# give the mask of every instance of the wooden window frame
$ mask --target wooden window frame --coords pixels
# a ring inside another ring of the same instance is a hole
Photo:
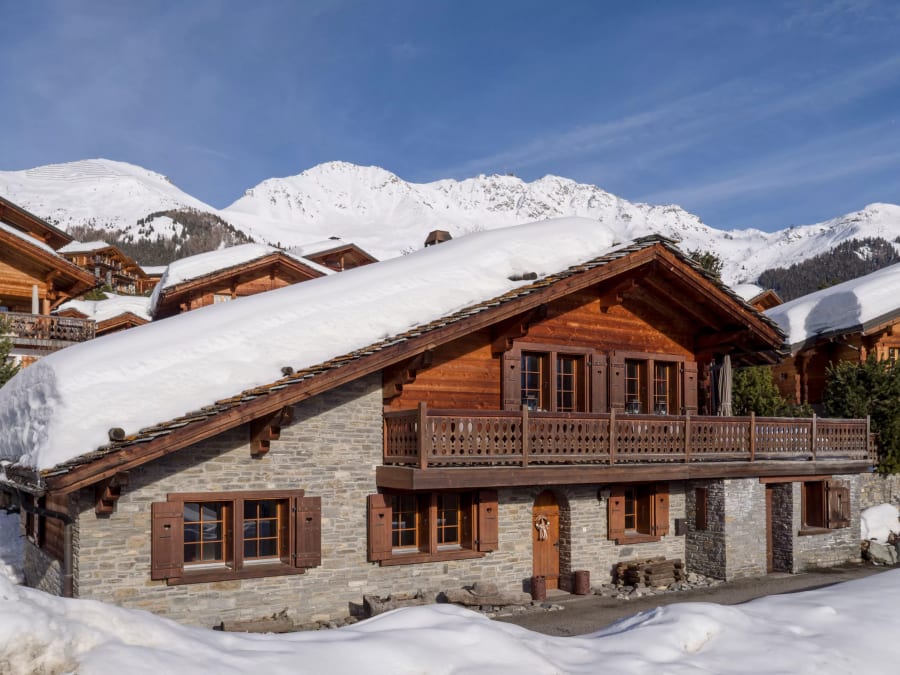
[[[619,408],[624,412],[632,414],[665,414],[676,415],[681,414],[688,407],[686,395],[688,371],[686,367],[688,363],[692,364],[691,372],[695,374],[695,365],[683,356],[657,353],[614,350],[610,356],[615,367],[622,368],[618,376],[622,378],[621,389],[622,401],[617,407],[611,400],[611,406]],[[664,364],[672,369],[672,385],[667,393],[666,413],[656,412],[656,364]],[[628,364],[639,364],[641,372],[638,387],[640,395],[639,410],[629,409],[627,377]]]
[[[849,488],[845,483],[828,478],[801,481],[801,525],[798,535],[805,536],[828,533],[834,530],[849,527],[850,523],[850,495]]]
[[[166,502],[156,502],[151,505],[152,524],[151,579],[166,579],[168,585],[175,585],[298,574],[321,564],[321,498],[307,497],[303,490],[254,490],[244,491],[186,493],[168,493]],[[225,523],[223,561],[212,563],[184,563],[184,503],[213,503],[223,503],[225,511],[230,511],[230,516]],[[280,548],[278,557],[245,558],[243,532],[245,501],[279,501],[278,512],[284,515],[278,521]]]
[[[560,357],[571,357],[579,362],[575,372],[576,388],[575,396],[576,402],[576,410],[566,412],[590,412],[591,388],[591,366],[596,356],[595,350],[587,347],[540,343],[516,342],[506,355],[506,359],[514,362],[519,380],[514,384],[515,396],[504,396],[508,406],[519,410],[524,404],[522,390],[523,369],[522,365],[523,357],[528,354],[544,357],[546,373],[546,382],[540,387],[546,390],[545,396],[549,406],[533,409],[537,412],[557,412],[559,407],[559,370],[558,365]]]
[[[625,545],[660,541],[669,531],[669,483],[640,483],[614,486],[610,489],[607,514],[608,538],[618,545]],[[639,520],[638,509],[645,509],[645,522],[636,522],[634,530],[626,528],[626,493],[632,490],[638,499],[635,505],[635,520]]]
[[[477,558],[484,557],[485,553],[497,549],[497,496],[494,490],[473,491],[441,491],[417,493],[390,491],[369,496],[368,521],[368,559],[383,566],[389,566]],[[398,548],[393,546],[393,499],[411,495],[417,498],[416,546]],[[457,525],[458,543],[439,543],[439,495],[458,495]]]

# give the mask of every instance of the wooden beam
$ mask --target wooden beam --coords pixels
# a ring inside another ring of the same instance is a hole
[[[433,350],[429,349],[391,369],[391,374],[385,377],[383,384],[383,401],[386,406],[391,400],[402,393],[403,386],[414,382],[419,370],[430,368],[433,362]]]
[[[95,497],[95,513],[98,515],[108,515],[113,513],[117,502],[121,495],[121,490],[128,482],[128,473],[121,472],[107,478],[95,485],[94,491]]]
[[[293,408],[289,405],[275,412],[267,414],[250,422],[250,444],[251,456],[260,457],[266,454],[270,449],[270,442],[279,439],[282,426],[287,426],[293,419]]]
[[[547,304],[542,304],[530,311],[514,317],[496,326],[492,331],[492,341],[491,350],[494,355],[502,354],[512,348],[515,340],[526,337],[531,326],[545,319],[547,315]]]

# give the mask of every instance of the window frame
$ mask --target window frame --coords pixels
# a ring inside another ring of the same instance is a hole
[[[526,404],[523,395],[525,372],[524,358],[528,355],[533,355],[543,359],[543,376],[539,388],[549,405],[542,407],[528,407],[532,412],[566,412],[581,413],[590,411],[591,389],[591,364],[595,356],[595,350],[586,347],[541,343],[516,342],[509,353],[518,363],[518,381],[516,385],[517,394],[516,398],[518,410]],[[575,410],[560,410],[560,358],[571,358],[576,364],[573,374],[575,382],[574,392]]]
[[[607,518],[608,538],[618,545],[625,545],[660,541],[662,537],[669,533],[669,483],[635,483],[618,485],[611,487],[608,502]],[[634,509],[635,526],[630,529],[626,527],[627,522],[626,501],[629,491],[635,496]]]
[[[368,497],[368,560],[384,566],[479,558],[496,548],[497,508],[496,490],[455,490],[420,492],[388,490]],[[395,538],[394,504],[400,499],[416,498],[416,522],[413,528],[404,528],[408,532],[415,532],[415,545],[394,546]],[[443,525],[439,522],[440,498],[453,494],[458,497],[457,511],[457,543],[441,543],[438,535]]]
[[[837,529],[845,528],[850,526],[850,495],[849,488],[845,483],[828,478],[801,481],[801,525],[798,535],[806,535],[825,534]]]
[[[321,564],[321,501],[319,497],[307,497],[304,490],[251,490],[245,491],[169,493],[165,502],[154,502],[152,506],[151,579],[164,579],[171,585],[298,574]],[[185,562],[184,523],[184,510],[187,503],[222,503],[224,512],[230,512],[223,525],[223,560],[214,562]],[[279,515],[276,527],[280,544],[277,557],[256,558],[244,556],[244,503],[254,501],[276,501]],[[160,537],[171,533],[169,542],[162,545]],[[166,562],[160,562],[162,556],[169,556]]]
[[[690,373],[692,381],[696,382],[696,364],[682,355],[631,351],[613,350],[610,354],[610,396],[609,407],[630,414],[661,415],[682,415],[687,410],[696,411],[695,396],[689,398],[687,394],[687,381]],[[657,365],[662,365],[671,370],[671,382],[667,382],[666,412],[657,412],[656,395]],[[637,381],[638,406],[633,405],[629,383]],[[629,376],[629,366],[636,366],[640,372],[637,380]],[[618,388],[618,395],[613,392]]]

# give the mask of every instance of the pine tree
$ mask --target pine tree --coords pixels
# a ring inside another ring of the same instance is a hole
[[[780,393],[773,379],[771,368],[764,366],[737,369],[734,373],[732,392],[734,415],[745,416],[752,412],[760,416],[777,416],[783,414],[790,407]]]
[[[10,356],[10,352],[12,348],[12,341],[6,336],[7,328],[6,323],[0,320],[0,388],[19,371],[19,366]]]
[[[711,251],[704,251],[700,249],[689,251],[688,255],[696,262],[707,272],[717,279],[720,279],[723,266],[723,261],[719,255]]]
[[[858,418],[870,416],[872,429],[878,434],[879,458],[879,471],[883,473],[900,473],[900,368],[889,361],[878,361],[871,355],[865,363],[841,362],[828,368],[823,400],[827,415],[835,417]]]

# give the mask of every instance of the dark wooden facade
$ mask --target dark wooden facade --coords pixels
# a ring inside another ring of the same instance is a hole
[[[114,245],[94,246],[87,248],[79,248],[77,244],[71,244],[61,253],[66,259],[94,275],[96,285],[107,288],[114,293],[128,295],[139,295],[153,288],[148,282],[147,276],[141,267],[131,258]]]
[[[322,249],[302,254],[305,258],[338,272],[373,263],[378,262],[375,257],[352,243],[341,242],[337,239],[334,246],[325,245]]]

